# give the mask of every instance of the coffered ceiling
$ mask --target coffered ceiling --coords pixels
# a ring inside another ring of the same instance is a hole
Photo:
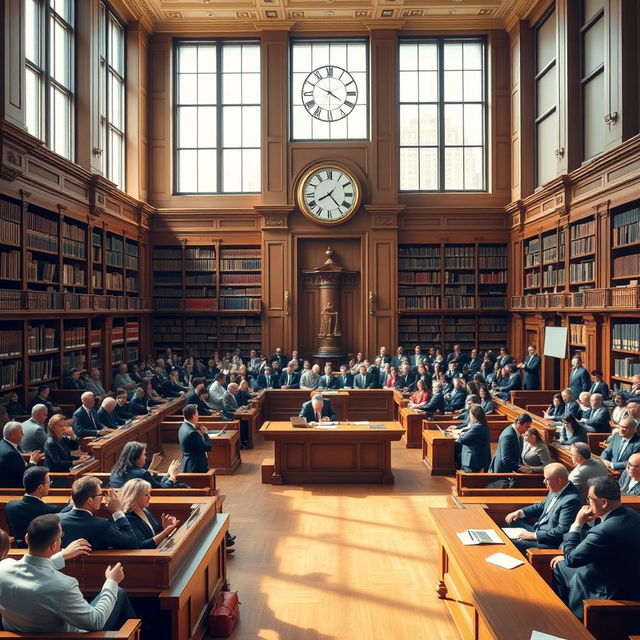
[[[507,27],[511,21],[522,18],[541,0],[116,0],[114,4],[119,5],[129,18],[141,21],[152,32],[189,33],[213,31],[242,32],[267,29],[288,29],[294,31],[314,31],[358,30],[383,27],[421,30],[426,29],[467,29],[481,30]]]

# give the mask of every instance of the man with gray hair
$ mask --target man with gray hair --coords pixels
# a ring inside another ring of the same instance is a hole
[[[320,380],[320,368],[318,364],[314,364],[311,369],[306,371],[301,375],[300,384],[300,389],[306,389],[313,390],[318,388]]]
[[[95,397],[93,392],[87,391],[81,395],[81,406],[73,413],[73,430],[78,438],[87,437],[96,437],[108,433],[107,429],[101,427],[100,422],[95,407]]]
[[[106,396],[102,402],[99,410],[98,408],[97,414],[99,422],[99,426],[104,429],[113,430],[117,429],[117,421],[113,413],[116,405],[116,400],[110,396]]]
[[[45,454],[41,451],[34,451],[31,455],[28,463],[25,462],[20,445],[23,435],[22,425],[16,421],[10,421],[4,425],[3,432],[3,439],[0,443],[0,487],[5,488],[21,488],[23,485],[23,476],[26,468],[37,465],[40,461],[44,459]]]
[[[337,417],[333,411],[329,400],[324,398],[321,393],[317,393],[312,396],[310,401],[303,403],[298,417],[306,419],[308,424],[313,425],[319,422],[332,422],[337,421]]]
[[[102,397],[106,395],[106,391],[103,386],[101,379],[101,371],[97,368],[92,368],[89,375],[89,378],[85,380],[85,386],[87,390],[91,391],[98,397]]]
[[[589,400],[591,408],[586,417],[583,421],[588,432],[606,433],[610,432],[610,416],[608,408],[603,405],[603,395],[596,393],[591,395]]]
[[[46,429],[46,422],[48,415],[48,408],[43,404],[35,404],[31,411],[31,418],[22,423],[23,435],[20,445],[24,452],[29,452],[37,450],[44,451],[44,444],[47,438]]]
[[[234,420],[234,415],[238,408],[238,404],[236,396],[239,387],[237,383],[234,382],[229,384],[222,398],[222,411],[223,417],[227,420]]]
[[[581,497],[576,487],[569,481],[567,468],[559,463],[550,463],[544,467],[544,481],[549,490],[547,497],[543,502],[520,509],[510,513],[505,517],[505,521],[509,527],[516,527],[522,530],[509,532],[513,535],[512,540],[516,547],[524,554],[527,548],[535,547],[542,548],[558,548],[564,535],[569,529],[582,505]],[[528,518],[536,518],[533,525],[526,522]]]
[[[572,460],[574,467],[569,475],[569,479],[577,488],[583,500],[586,500],[588,492],[588,481],[593,478],[600,477],[607,477],[609,473],[607,468],[600,458],[593,457],[589,445],[583,442],[576,442],[571,445],[570,450]]]
[[[601,457],[604,463],[609,469],[617,471],[623,471],[630,456],[636,453],[640,453],[640,436],[637,434],[636,423],[633,418],[628,417],[621,420],[619,426],[619,433],[612,435],[610,439],[609,444],[602,454]]]

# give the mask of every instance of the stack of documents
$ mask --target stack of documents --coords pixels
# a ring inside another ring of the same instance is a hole
[[[490,529],[483,530],[473,529],[467,529],[466,531],[458,532],[457,535],[461,541],[465,546],[483,544],[504,544],[504,542],[494,530]]]

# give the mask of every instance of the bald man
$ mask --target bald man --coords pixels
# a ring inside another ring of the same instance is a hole
[[[516,547],[525,555],[527,548],[535,547],[542,548],[558,548],[562,542],[564,534],[568,531],[582,505],[582,501],[578,489],[569,481],[567,468],[559,463],[551,463],[544,467],[544,481],[549,490],[547,497],[543,502],[520,509],[510,513],[505,517],[505,521],[509,527],[516,527],[524,529],[516,538],[512,540]],[[524,520],[531,518],[536,520],[532,526]]]
[[[626,463],[626,468],[621,475],[619,481],[621,492],[626,495],[640,495],[640,453],[635,453],[629,457]]]

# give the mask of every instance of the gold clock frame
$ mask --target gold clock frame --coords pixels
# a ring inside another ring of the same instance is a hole
[[[305,171],[299,180],[296,192],[296,198],[298,207],[305,217],[320,225],[327,226],[335,226],[350,220],[360,207],[362,198],[362,188],[359,180],[352,171],[337,163],[327,162],[322,162],[314,165]],[[355,193],[354,201],[345,214],[335,221],[323,220],[312,214],[309,210],[304,199],[303,191],[306,183],[315,172],[333,169],[342,172],[350,179],[354,187]]]

